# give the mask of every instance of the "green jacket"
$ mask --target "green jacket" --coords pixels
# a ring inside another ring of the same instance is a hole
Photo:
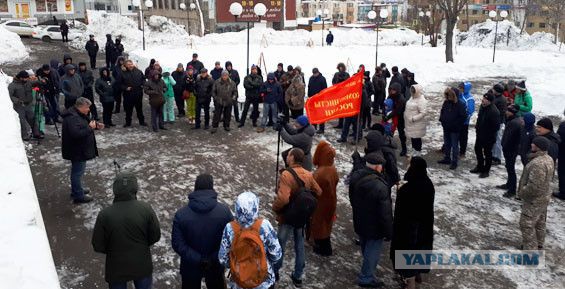
[[[150,246],[159,241],[161,236],[158,218],[149,204],[136,200],[135,194],[123,193],[116,192],[113,204],[100,212],[96,220],[91,241],[95,252],[106,254],[105,280],[109,283],[116,282],[121,282],[139,279],[151,275],[153,270]]]
[[[525,91],[515,95],[514,104],[519,105],[520,109],[520,115],[522,115],[527,112],[531,112],[532,110],[532,97],[529,91]]]
[[[163,79],[165,83],[167,89],[165,93],[164,94],[165,98],[174,98],[174,93],[173,88],[176,84],[176,82],[173,77],[169,76],[170,77],[163,77]]]

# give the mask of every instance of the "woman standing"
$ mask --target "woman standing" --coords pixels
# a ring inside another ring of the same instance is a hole
[[[183,99],[185,100],[186,114],[188,118],[189,124],[195,124],[196,108],[196,97],[194,93],[195,84],[196,80],[196,76],[194,74],[194,70],[192,66],[188,66],[183,95]]]
[[[416,156],[411,159],[409,168],[404,178],[407,183],[400,188],[397,193],[393,226],[393,236],[391,246],[391,258],[394,265],[396,250],[433,250],[433,244],[434,203],[435,191],[434,186],[427,174],[427,163],[423,158]],[[397,271],[406,281],[406,285],[405,289],[415,289],[415,282],[421,283],[421,273],[428,273],[430,269],[398,269]]]
[[[424,137],[426,133],[427,122],[425,117],[427,105],[427,101],[424,96],[420,85],[416,84],[410,87],[411,98],[407,101],[404,114],[405,126],[405,133],[411,140],[412,149],[414,150],[412,156],[420,156],[422,148],[422,137]]]
[[[339,181],[339,177],[334,162],[336,152],[327,141],[321,141],[318,145],[314,154],[313,163],[317,168],[313,175],[315,180],[322,189],[322,193],[318,200],[317,207],[311,219],[310,232],[311,239],[314,240],[314,253],[324,256],[331,256],[333,252],[330,239],[333,223],[334,223],[337,199],[336,196],[336,188]]]
[[[292,77],[291,83],[285,93],[285,102],[290,109],[291,117],[294,119],[304,114],[304,108],[305,102],[304,98],[305,94],[305,85],[299,72],[296,73],[293,79]]]

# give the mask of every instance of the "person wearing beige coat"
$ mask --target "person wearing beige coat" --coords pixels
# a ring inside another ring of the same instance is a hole
[[[422,138],[426,135],[427,121],[426,116],[427,101],[423,94],[423,89],[421,85],[415,84],[410,88],[412,97],[407,101],[404,114],[406,136],[411,139],[412,148],[414,151],[413,155],[420,155],[422,147]]]

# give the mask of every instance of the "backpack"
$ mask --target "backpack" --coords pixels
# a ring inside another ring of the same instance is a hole
[[[303,228],[309,221],[317,206],[317,199],[311,190],[306,188],[304,183],[293,169],[290,168],[286,170],[291,173],[299,186],[299,189],[291,194],[289,201],[283,213],[283,217],[285,224],[291,225],[295,228]]]
[[[263,219],[257,219],[253,225],[248,228],[244,228],[236,221],[230,222],[234,233],[231,249],[229,254],[230,260],[230,272],[231,278],[239,287],[244,289],[257,287],[265,281],[268,275],[267,259],[263,242],[260,237],[260,230]]]

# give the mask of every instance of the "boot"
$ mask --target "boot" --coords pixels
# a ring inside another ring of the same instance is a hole
[[[215,134],[217,132],[217,128],[213,127],[215,128],[212,128],[210,132],[211,134]]]
[[[265,130],[265,128],[261,127],[259,128],[257,128],[257,132],[260,133],[264,132]]]
[[[503,185],[496,186],[497,189],[506,190],[508,189],[507,184],[503,184]]]
[[[489,173],[487,172],[483,172],[479,174],[479,178],[487,178],[489,177]]]
[[[440,164],[451,164],[451,160],[446,158],[443,159],[438,161],[437,163]]]
[[[476,167],[471,170],[470,169],[470,173],[477,174],[479,174],[481,170],[480,169],[477,165]]]

